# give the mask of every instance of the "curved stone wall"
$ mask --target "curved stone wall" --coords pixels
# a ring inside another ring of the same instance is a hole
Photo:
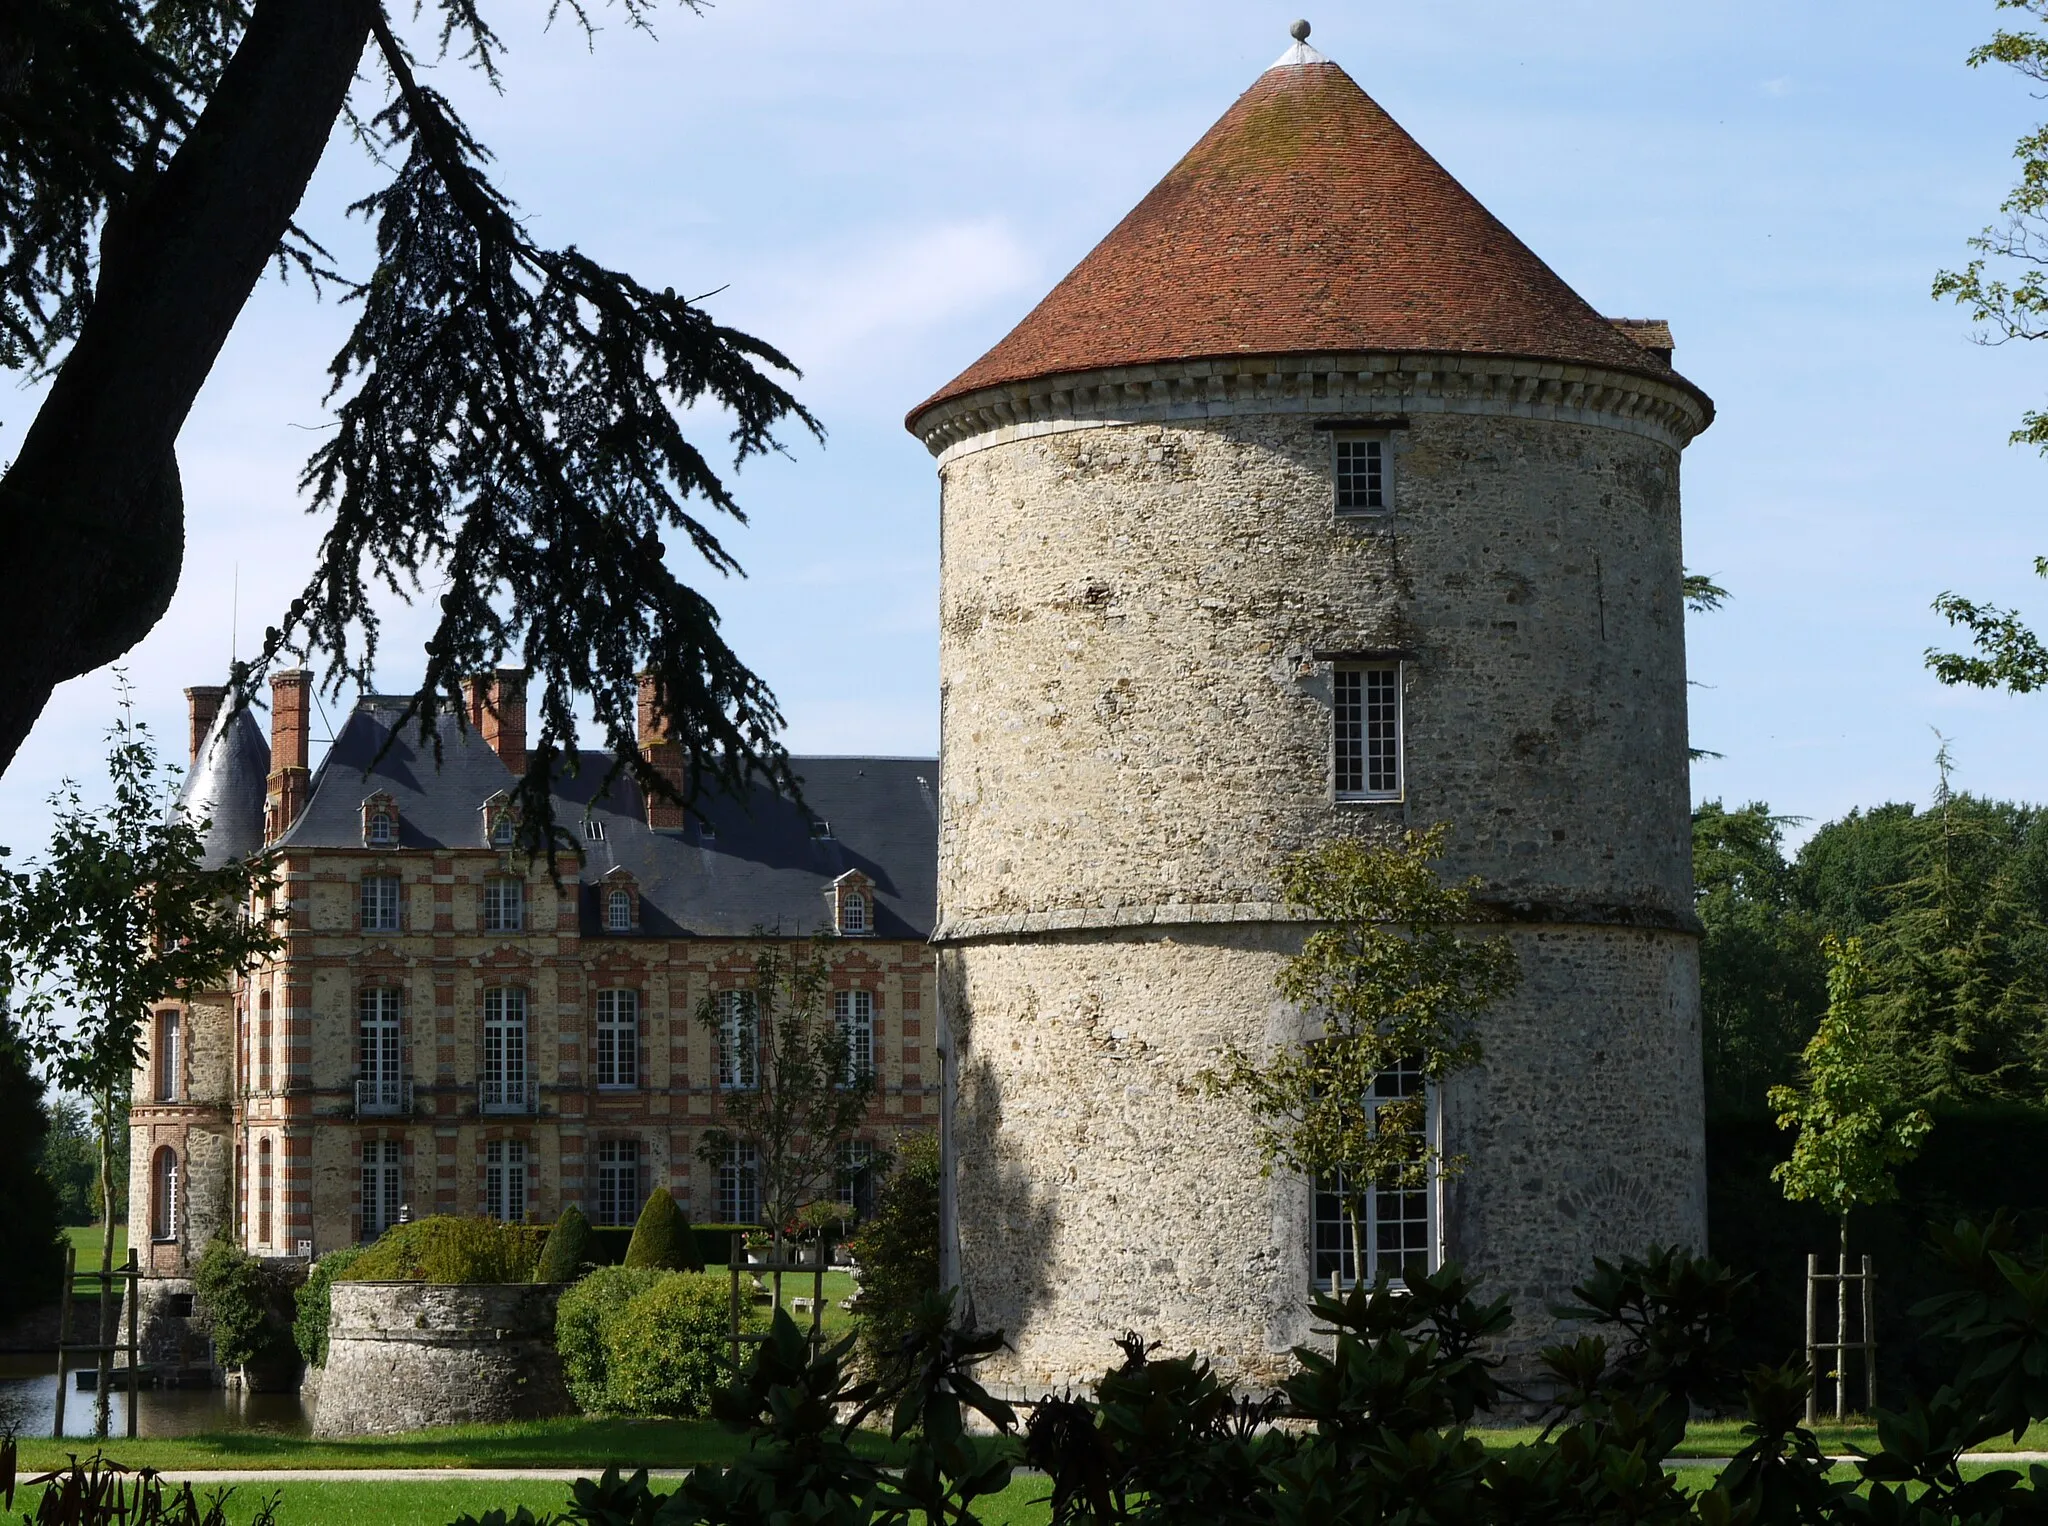
[[[557,1285],[440,1286],[406,1282],[336,1282],[332,1288],[329,1358],[319,1383],[312,1433],[325,1437],[404,1431],[434,1425],[535,1418],[572,1412],[553,1338]]]
[[[1305,1183],[1263,1176],[1243,1111],[1202,1097],[1196,1077],[1226,1039],[1255,1049],[1298,1036],[1300,1019],[1275,997],[1274,973],[1301,938],[1275,888],[1283,858],[1318,841],[1451,821],[1447,873],[1474,877],[1522,956],[1524,987],[1485,1023],[1486,1063],[1442,1098],[1443,1147],[1470,1164],[1441,1188],[1440,1243],[1521,1309],[1511,1344],[1524,1349],[1554,1334],[1548,1314],[1599,1255],[1706,1238],[1696,955],[1692,916],[1678,451],[1705,417],[1674,390],[1509,360],[1474,363],[1471,375],[1357,357],[1258,370],[1252,361],[1034,384],[1046,397],[971,396],[936,412],[926,441],[942,459],[940,987],[959,1085],[952,1120],[958,1272],[979,1318],[1017,1342],[999,1377],[1040,1385],[1100,1374],[1126,1326],[1258,1382],[1308,1333],[1310,1195]],[[1332,663],[1346,653],[1402,657],[1406,779],[1399,801],[1336,803],[1329,783]],[[1390,420],[1394,511],[1367,519],[1334,515],[1329,423]]]

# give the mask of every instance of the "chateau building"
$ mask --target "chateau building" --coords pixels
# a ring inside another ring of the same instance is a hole
[[[939,1076],[925,1056],[935,994],[931,934],[936,847],[935,762],[913,758],[797,758],[804,805],[768,794],[705,800],[700,819],[607,774],[611,757],[588,752],[556,788],[555,811],[582,851],[560,859],[561,881],[513,850],[510,792],[526,765],[523,673],[503,670],[472,687],[467,727],[442,719],[439,760],[400,719],[404,703],[366,695],[343,720],[318,770],[309,768],[311,679],[296,670],[272,678],[271,737],[217,688],[190,689],[192,766],[180,808],[205,820],[211,863],[270,847],[278,854],[284,948],[229,989],[161,1006],[133,1087],[130,1237],[151,1277],[181,1279],[217,1232],[258,1254],[307,1256],[371,1238],[402,1217],[441,1213],[546,1221],[574,1202],[597,1224],[631,1224],[652,1187],[666,1184],[697,1222],[752,1222],[760,1207],[752,1162],[736,1157],[708,1166],[695,1153],[723,1090],[752,1084],[752,981],[763,944],[804,944],[826,964],[832,1013],[879,1084],[868,1128],[848,1154],[842,1194],[863,1191],[867,1152],[904,1131],[936,1126]],[[643,701],[641,740],[655,764],[680,780],[681,753]]]
[[[948,1269],[981,1319],[1013,1342],[990,1375],[1035,1388],[1101,1373],[1127,1327],[1252,1383],[1276,1379],[1311,1330],[1309,1288],[1460,1261],[1519,1311],[1509,1347],[1524,1352],[1555,1335],[1548,1313],[1599,1256],[1706,1239],[1696,932],[1691,903],[1679,475],[1681,450],[1712,421],[1711,401],[1675,370],[1665,324],[1601,317],[1432,158],[1296,26],[1296,41],[1112,232],[997,346],[908,416],[937,461],[941,493],[940,1003],[949,1076]],[[1242,1104],[1206,1095],[1198,1078],[1231,1042],[1257,1055],[1316,1032],[1316,1018],[1280,1001],[1274,979],[1304,935],[1276,888],[1288,855],[1336,838],[1378,838],[1448,821],[1448,875],[1478,877],[1485,928],[1512,940],[1522,985],[1482,1019],[1483,1062],[1429,1098],[1430,1131],[1463,1169],[1422,1191],[1372,1193],[1363,1266],[1342,1242],[1332,1186],[1265,1172]]]

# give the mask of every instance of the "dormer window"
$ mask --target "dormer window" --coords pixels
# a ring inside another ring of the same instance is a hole
[[[516,842],[517,827],[508,811],[498,816],[491,827],[490,838],[491,846],[499,848],[509,848]]]
[[[583,835],[586,841],[597,842],[606,842],[606,831],[605,824],[596,817],[585,817],[583,823]]]
[[[365,846],[374,849],[390,849],[398,846],[399,836],[398,813],[394,802],[388,794],[378,792],[362,803],[362,833]]]
[[[630,891],[620,886],[607,892],[605,923],[607,932],[630,932],[633,924],[633,899]]]
[[[502,850],[511,848],[517,844],[519,823],[509,793],[500,791],[485,801],[482,807],[484,818],[486,842],[493,848]]]
[[[832,838],[832,830],[829,820],[821,817],[813,817],[810,823],[810,835],[813,839],[822,840],[828,840]]]
[[[839,936],[862,937],[873,936],[875,929],[874,883],[860,870],[849,870],[833,881],[826,891],[831,915],[832,930]]]

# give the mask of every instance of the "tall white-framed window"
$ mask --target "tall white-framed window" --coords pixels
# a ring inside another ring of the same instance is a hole
[[[483,930],[487,932],[517,932],[523,928],[524,882],[514,876],[501,875],[488,877],[483,884]]]
[[[519,987],[489,988],[484,993],[483,1057],[481,1083],[481,1105],[485,1111],[526,1112],[529,1099],[527,1068],[527,993]]]
[[[1437,1182],[1433,1168],[1429,1182],[1412,1187],[1367,1189],[1360,1204],[1363,1247],[1362,1266],[1350,1216],[1351,1196],[1341,1171],[1316,1184],[1314,1204],[1314,1273],[1317,1286],[1341,1288],[1386,1277],[1397,1283],[1427,1274],[1437,1264]],[[1427,1098],[1425,1128],[1435,1140],[1435,1100],[1420,1069],[1410,1062],[1379,1073],[1369,1098],[1372,1104],[1423,1095]]]
[[[859,891],[848,891],[841,900],[841,933],[847,935],[866,935],[870,930],[869,903],[866,895]]]
[[[358,998],[358,1107],[364,1112],[399,1112],[402,1107],[402,993],[394,986],[364,987]]]
[[[177,1101],[182,1096],[182,1033],[181,1014],[175,1010],[162,1010],[156,1016],[155,1070],[154,1087],[156,1101]]]
[[[156,1151],[152,1165],[151,1234],[156,1241],[176,1240],[181,1183],[179,1160],[173,1147],[165,1146]]]
[[[527,1144],[516,1140],[500,1140],[487,1143],[485,1166],[485,1213],[487,1217],[507,1222],[524,1222],[527,1215],[529,1165]]]
[[[268,1134],[259,1139],[257,1154],[257,1167],[255,1184],[256,1210],[256,1235],[258,1248],[270,1248],[274,1243],[275,1174],[273,1141]]]
[[[872,1179],[875,1148],[871,1141],[856,1139],[842,1142],[838,1154],[838,1169],[835,1185],[835,1200],[855,1216],[863,1217],[872,1209],[873,1187]]]
[[[730,1224],[754,1224],[759,1221],[760,1209],[757,1150],[752,1145],[736,1142],[729,1147],[718,1169],[716,1192],[716,1202],[721,1221]]]
[[[872,1075],[874,1070],[874,997],[866,990],[836,991],[832,996],[835,1022],[846,1051],[846,1083],[850,1084],[863,1077]]]
[[[605,926],[608,932],[631,932],[633,925],[633,900],[631,892],[621,887],[611,889],[606,896]]]
[[[1384,513],[1391,505],[1391,454],[1385,436],[1338,433],[1333,438],[1333,472],[1335,510],[1342,515]]]
[[[600,1225],[627,1226],[635,1224],[641,1205],[641,1148],[638,1139],[606,1139],[597,1143],[597,1221]]]
[[[371,847],[393,847],[398,841],[397,821],[387,809],[377,808],[369,813],[365,826],[365,843]]]
[[[735,990],[718,993],[718,1078],[721,1089],[749,1089],[758,1085],[759,1034],[758,1012],[754,992]]]
[[[399,1222],[403,1200],[402,1145],[398,1140],[369,1139],[363,1142],[361,1185],[361,1237],[365,1242],[373,1240]]]
[[[638,1085],[638,992],[632,989],[616,989],[596,992],[596,1044],[595,1061],[596,1083],[600,1088],[629,1089]]]
[[[359,902],[361,930],[365,932],[395,932],[400,930],[401,878],[396,874],[373,873],[364,875],[360,883]]]
[[[1334,794],[1338,800],[1384,800],[1400,798],[1404,787],[1403,760],[1402,668],[1398,661],[1338,665],[1333,672],[1333,736],[1332,759]]]

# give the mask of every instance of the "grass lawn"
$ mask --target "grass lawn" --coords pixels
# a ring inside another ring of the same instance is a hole
[[[277,1526],[354,1526],[373,1521],[378,1526],[443,1526],[464,1513],[480,1517],[487,1511],[499,1508],[509,1514],[523,1505],[541,1519],[560,1511],[568,1499],[569,1485],[545,1481],[484,1482],[463,1480],[391,1482],[312,1481],[235,1487],[229,1495],[227,1516],[231,1526],[245,1526],[265,1499],[278,1498]],[[991,1526],[1046,1526],[1050,1511],[1042,1501],[1048,1490],[1042,1478],[1016,1479],[1005,1493],[976,1505],[977,1514]],[[33,1514],[38,1490],[18,1494],[15,1509]],[[202,1499],[214,1492],[210,1487],[195,1487]],[[657,1482],[664,1491],[673,1485]]]
[[[81,1274],[79,1281],[82,1287],[86,1281],[83,1274],[89,1271],[96,1274],[100,1263],[103,1226],[95,1225],[65,1226],[62,1232],[75,1251],[77,1271]],[[118,1268],[125,1264],[127,1249],[126,1225],[116,1225],[115,1230],[113,1265]],[[96,1275],[91,1288],[97,1289]]]
[[[1694,1421],[1689,1425],[1686,1436],[1672,1455],[1679,1458],[1713,1458],[1734,1456],[1747,1442],[1741,1421]],[[1853,1419],[1844,1427],[1825,1420],[1814,1429],[1823,1449],[1832,1454],[1846,1454],[1853,1446],[1872,1451],[1878,1445],[1876,1426]],[[2048,1451],[2048,1427],[2033,1427],[2016,1443],[2002,1436],[1978,1450],[1993,1452],[2018,1451]],[[1480,1431],[1489,1448],[1500,1449],[1535,1440],[1541,1432],[1534,1427]]]
[[[489,1425],[452,1426],[386,1436],[323,1440],[244,1432],[157,1439],[111,1439],[104,1452],[123,1466],[168,1469],[541,1467],[546,1468],[677,1468],[728,1461],[744,1450],[746,1441],[708,1420],[627,1419],[577,1416]],[[41,1472],[61,1465],[69,1455],[91,1451],[90,1438],[23,1438],[19,1442],[22,1468]],[[887,1440],[875,1436],[872,1455],[887,1455]]]
[[[843,1335],[851,1332],[858,1321],[852,1313],[839,1307],[843,1301],[853,1296],[856,1286],[854,1277],[845,1271],[827,1271],[823,1285],[826,1304],[824,1327],[827,1335]],[[784,1274],[782,1302],[800,1326],[807,1329],[810,1317],[807,1310],[800,1311],[790,1307],[793,1299],[800,1297],[807,1299],[812,1295],[813,1278],[807,1273]],[[727,1266],[720,1264],[707,1266],[707,1270],[723,1277],[729,1274]],[[761,1282],[772,1289],[772,1279],[764,1274]],[[765,1301],[755,1306],[765,1311],[768,1307]]]

